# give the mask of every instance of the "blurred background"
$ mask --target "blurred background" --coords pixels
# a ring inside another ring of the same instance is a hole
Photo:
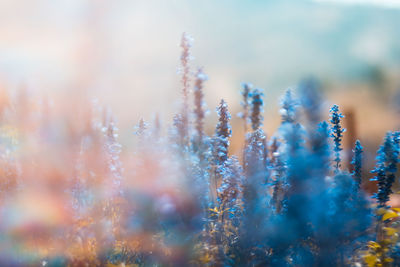
[[[191,70],[194,74],[200,66],[208,76],[204,89],[209,114],[206,120],[206,130],[209,135],[213,134],[217,118],[215,108],[222,97],[227,101],[232,117],[233,134],[229,153],[240,155],[244,139],[243,122],[236,115],[241,109],[241,82],[251,82],[256,87],[265,89],[264,126],[269,141],[280,124],[279,99],[287,88],[294,88],[302,80],[312,77],[320,85],[325,100],[324,109],[325,119],[329,119],[329,108],[336,103],[344,115],[343,126],[347,129],[343,144],[343,169],[348,168],[354,141],[359,138],[365,149],[365,163],[363,167],[363,186],[370,194],[377,188],[369,179],[372,175],[368,172],[374,167],[376,152],[386,132],[400,130],[400,0],[207,0],[195,1],[171,0],[0,0],[0,248],[0,264],[11,260],[21,263],[22,256],[41,260],[58,254],[71,259],[97,258],[120,234],[118,229],[126,230],[133,245],[142,239],[143,251],[155,251],[151,244],[167,255],[173,250],[156,241],[151,241],[157,232],[158,209],[165,213],[161,219],[174,221],[176,209],[195,218],[197,212],[193,184],[187,185],[179,157],[162,147],[158,138],[144,134],[135,135],[136,126],[142,117],[153,127],[156,114],[161,118],[162,133],[167,134],[173,117],[181,108],[180,44],[183,31],[193,36]],[[400,207],[400,194],[393,194],[390,205]],[[112,110],[117,129],[107,110]],[[182,241],[188,237],[186,230],[182,232]],[[121,191],[127,192],[128,197],[122,196]]]
[[[270,136],[279,123],[278,109],[279,97],[288,87],[294,87],[302,78],[312,76],[320,82],[327,100],[326,115],[331,104],[338,104],[347,117],[344,122],[350,130],[350,139],[358,138],[374,153],[387,130],[396,130],[399,124],[400,96],[397,90],[400,86],[400,0],[318,0],[277,1],[267,0],[242,1],[234,0],[211,1],[155,0],[58,0],[0,0],[0,86],[13,92],[23,87],[30,95],[40,95],[53,101],[62,99],[66,110],[74,112],[73,104],[84,98],[98,98],[100,104],[112,108],[121,130],[122,143],[129,144],[132,138],[133,127],[141,117],[151,121],[157,112],[167,125],[179,107],[180,77],[177,73],[181,51],[179,45],[182,31],[194,37],[192,71],[201,65],[209,78],[205,86],[206,99],[210,113],[208,130],[211,134],[216,120],[214,108],[222,97],[226,99],[233,115],[240,111],[240,83],[247,81],[265,90],[265,128]],[[239,124],[233,138],[234,150],[240,147],[242,130]],[[233,126],[240,121],[233,116]]]

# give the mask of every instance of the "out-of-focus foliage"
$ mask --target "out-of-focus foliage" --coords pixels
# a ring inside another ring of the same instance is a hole
[[[356,140],[351,172],[341,165],[341,143],[344,130],[341,124],[344,118],[337,105],[333,105],[330,123],[322,120],[322,100],[318,83],[311,79],[302,81],[296,90],[287,90],[281,101],[281,125],[276,133],[269,138],[263,129],[263,92],[249,84],[243,84],[242,117],[245,131],[243,152],[240,156],[230,155],[231,119],[228,105],[223,99],[217,108],[218,120],[213,136],[208,136],[203,128],[206,113],[203,91],[207,78],[201,69],[191,78],[189,35],[182,36],[182,107],[174,118],[167,136],[162,135],[161,123],[158,117],[150,124],[141,119],[135,132],[137,141],[134,151],[125,151],[118,141],[118,129],[110,112],[94,103],[91,107],[81,111],[80,119],[52,115],[51,108],[37,109],[25,94],[9,98],[7,106],[1,107],[1,127],[0,240],[0,265],[87,266],[394,266],[400,265],[399,218],[400,210],[387,206],[396,176],[399,153],[399,133],[388,132],[378,153],[376,167],[373,171],[378,182],[377,203],[371,201],[361,187],[363,179],[363,150],[360,141]]]

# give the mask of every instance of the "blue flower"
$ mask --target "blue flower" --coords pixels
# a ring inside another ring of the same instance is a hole
[[[397,171],[397,164],[399,161],[399,150],[398,146],[395,141],[391,132],[388,132],[385,137],[383,145],[381,145],[377,153],[377,158],[376,156],[377,163],[375,168],[370,172],[376,174],[376,176],[370,180],[378,182],[378,191],[373,197],[377,199],[379,206],[383,207],[389,200],[392,192],[391,187],[395,180],[395,174]]]
[[[343,135],[343,132],[346,130],[341,128],[341,120],[344,116],[340,113],[339,112],[339,108],[337,105],[333,105],[333,106],[330,111],[331,120],[330,121],[332,125],[331,131],[331,137],[333,138],[334,144],[335,160],[334,158],[335,164],[335,171],[338,172],[341,165],[340,151],[342,151],[341,143]]]
[[[352,175],[356,183],[355,185],[356,187],[357,192],[360,188],[362,180],[362,158],[363,148],[359,140],[357,140],[356,139],[354,151],[353,149],[354,155],[351,164],[352,164],[354,169],[352,173]]]

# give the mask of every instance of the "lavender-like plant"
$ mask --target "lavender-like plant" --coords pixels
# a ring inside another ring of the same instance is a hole
[[[356,140],[354,150],[353,149],[354,155],[351,163],[353,166],[353,170],[354,168],[352,175],[356,183],[356,185],[355,187],[357,192],[360,189],[362,181],[362,158],[363,148],[359,140]]]
[[[227,103],[222,99],[217,109],[218,117],[219,115],[218,123],[215,130],[215,134],[213,150],[214,158],[217,164],[222,165],[226,161],[228,157],[229,139],[231,135],[232,131],[230,126],[229,121],[231,117],[230,112],[229,114]]]
[[[201,68],[199,68],[196,74],[196,77],[194,87],[194,119],[196,134],[196,138],[195,145],[196,149],[199,149],[203,144],[204,129],[205,105],[203,98],[204,98],[203,87],[203,83],[207,80],[207,76],[206,76]]]
[[[340,113],[339,112],[339,108],[337,105],[333,105],[333,106],[330,111],[331,120],[330,121],[332,125],[331,132],[332,130],[331,137],[333,138],[335,155],[335,160],[334,158],[335,163],[334,167],[336,173],[339,172],[341,165],[340,151],[342,151],[341,143],[343,135],[343,132],[346,130],[342,128],[341,124],[341,120],[344,116]]]
[[[252,97],[251,104],[251,112],[250,116],[251,124],[253,131],[255,131],[261,127],[263,123],[263,114],[262,116],[263,108],[263,102],[262,97],[263,95],[262,90],[256,88],[252,91],[251,96]]]
[[[261,127],[263,124],[263,114],[262,116],[263,108],[263,101],[262,97],[263,95],[262,90],[258,89],[254,89],[250,96],[252,97],[251,104],[251,112],[250,116],[251,124],[253,132],[246,134],[245,146],[244,155],[244,168],[250,177],[257,173],[259,177],[263,177],[266,181],[267,160],[268,154],[268,150],[266,138],[264,131]]]
[[[179,134],[182,145],[187,146],[189,137],[189,102],[190,74],[190,67],[189,62],[191,58],[190,49],[192,45],[192,41],[190,36],[186,33],[182,33],[181,44],[182,51],[180,59],[182,76],[181,80],[182,84],[182,109],[180,117],[180,127]]]
[[[396,145],[393,140],[392,133],[388,132],[385,137],[383,145],[382,144],[377,152],[376,162],[377,160],[376,167],[370,172],[376,174],[376,176],[370,180],[378,182],[378,192],[374,196],[377,200],[380,207],[384,207],[389,200],[392,192],[392,185],[395,180],[395,174],[397,170],[397,164],[399,160],[399,151]]]
[[[243,119],[244,125],[244,131],[247,132],[249,117],[249,108],[250,104],[251,92],[253,85],[249,83],[243,83],[242,85],[243,89],[241,93],[242,97],[242,99],[241,104],[243,108],[243,112],[239,112],[238,116]]]

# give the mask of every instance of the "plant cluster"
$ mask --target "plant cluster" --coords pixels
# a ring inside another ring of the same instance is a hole
[[[182,108],[174,117],[166,137],[161,134],[161,124],[158,116],[152,124],[141,120],[136,129],[137,141],[134,151],[122,153],[123,148],[118,141],[118,129],[110,111],[99,108],[96,103],[82,116],[80,125],[74,125],[75,120],[68,121],[70,128],[60,138],[58,119],[49,117],[47,111],[30,109],[29,99],[22,94],[2,108],[1,153],[1,184],[0,265],[20,266],[39,263],[44,266],[302,266],[400,266],[399,209],[388,206],[399,163],[400,132],[388,132],[378,153],[376,166],[373,172],[378,185],[375,204],[362,189],[363,175],[363,147],[358,139],[355,144],[351,172],[341,166],[342,139],[344,130],[341,125],[343,117],[337,105],[332,106],[330,122],[323,121],[323,108],[318,83],[311,79],[302,81],[295,90],[287,90],[281,101],[281,126],[269,139],[263,129],[263,91],[247,83],[243,84],[241,117],[245,131],[243,153],[239,156],[229,153],[232,130],[230,123],[231,116],[227,102],[222,99],[217,107],[218,121],[213,135],[206,135],[205,128],[206,111],[203,92],[207,77],[201,68],[192,76],[190,66],[190,38],[185,33],[182,38]]]

